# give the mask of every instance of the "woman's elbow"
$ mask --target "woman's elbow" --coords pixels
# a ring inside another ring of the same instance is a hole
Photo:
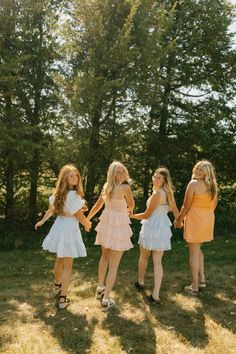
[[[148,219],[151,215],[151,213],[149,212],[144,212],[142,218],[143,219]]]

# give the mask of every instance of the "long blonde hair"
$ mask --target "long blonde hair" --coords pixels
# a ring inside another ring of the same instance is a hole
[[[53,209],[54,213],[59,215],[62,214],[65,201],[67,194],[69,191],[68,177],[70,172],[73,171],[77,173],[78,179],[77,185],[74,186],[74,190],[78,193],[76,194],[80,195],[82,198],[84,195],[81,183],[81,178],[80,174],[78,170],[75,166],[71,164],[67,164],[61,168],[56,184],[56,186],[55,190],[53,194],[55,198],[53,205]]]
[[[111,199],[111,195],[113,191],[117,184],[115,179],[118,168],[118,167],[122,167],[125,171],[126,175],[125,181],[129,184],[131,181],[129,177],[128,171],[126,167],[120,162],[116,161],[113,161],[110,165],[107,172],[107,178],[106,182],[103,187],[103,193],[105,197],[106,201],[108,201]]]
[[[165,167],[160,167],[154,172],[160,174],[164,177],[164,181],[163,188],[166,193],[167,197],[167,201],[170,207],[172,210],[175,204],[174,193],[174,189],[173,184],[171,179],[169,170]]]
[[[218,191],[217,184],[217,183],[214,170],[212,163],[206,160],[202,160],[202,161],[197,162],[193,168],[192,175],[192,179],[195,179],[195,171],[196,167],[200,167],[204,175],[204,181],[211,195],[212,199],[217,195],[217,189]]]

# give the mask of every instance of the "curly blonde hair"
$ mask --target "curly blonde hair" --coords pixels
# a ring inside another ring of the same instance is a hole
[[[208,190],[211,195],[212,199],[214,199],[217,194],[218,189],[217,187],[217,183],[214,170],[212,163],[206,160],[202,160],[202,161],[197,162],[193,168],[192,175],[192,179],[195,179],[195,171],[196,167],[199,167],[202,171],[204,175],[204,181],[206,185],[208,188]]]
[[[71,164],[67,164],[61,168],[56,184],[56,186],[55,190],[53,194],[55,198],[53,205],[53,211],[54,213],[59,215],[63,213],[63,209],[65,201],[67,194],[69,191],[68,177],[70,172],[72,171],[76,172],[76,173],[78,177],[78,181],[76,185],[74,186],[74,190],[82,197],[84,196],[83,189],[81,183],[81,178],[80,174],[78,170],[75,166]]]

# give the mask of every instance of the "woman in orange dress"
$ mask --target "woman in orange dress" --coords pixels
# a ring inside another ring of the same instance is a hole
[[[214,222],[214,213],[217,203],[217,185],[213,167],[209,161],[203,160],[196,164],[193,169],[192,179],[189,183],[187,187],[183,204],[178,218],[175,223],[175,227],[180,228],[182,225],[182,221],[184,218],[184,238],[187,243],[189,251],[189,260],[192,279],[191,285],[184,288],[186,292],[191,295],[198,295],[199,288],[205,288],[204,257],[201,248],[201,243],[213,240]]]

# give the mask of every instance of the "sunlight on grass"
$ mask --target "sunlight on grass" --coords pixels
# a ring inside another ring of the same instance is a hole
[[[174,301],[180,306],[184,309],[190,311],[197,313],[200,307],[201,309],[202,305],[199,299],[195,297],[188,297],[182,294],[177,294],[173,296],[172,295],[172,300]]]
[[[69,296],[72,302],[66,311],[58,311],[57,300],[52,294],[53,282],[53,269],[54,256],[42,251],[22,251],[0,252],[0,267],[3,287],[0,296],[0,352],[6,354],[63,354],[67,353],[116,354],[122,353],[153,354],[232,354],[236,353],[235,302],[235,290],[232,277],[233,244],[236,246],[236,239],[231,238],[230,245],[222,240],[216,240],[211,249],[206,248],[207,258],[207,287],[197,298],[187,296],[183,291],[183,287],[189,280],[188,265],[178,261],[184,257],[187,261],[187,250],[178,243],[173,245],[173,257],[167,255],[164,260],[164,270],[165,274],[161,294],[163,304],[158,306],[149,306],[145,301],[145,293],[138,293],[132,284],[136,279],[138,252],[137,248],[133,250],[131,256],[127,253],[122,261],[116,285],[112,294],[117,306],[108,313],[102,313],[99,302],[94,296],[97,283],[97,266],[99,258],[99,250],[92,247],[88,249],[89,257],[75,261],[74,270]],[[151,261],[147,270],[146,283],[147,294],[150,294],[153,284],[153,271]],[[213,249],[214,255],[210,256]]]

